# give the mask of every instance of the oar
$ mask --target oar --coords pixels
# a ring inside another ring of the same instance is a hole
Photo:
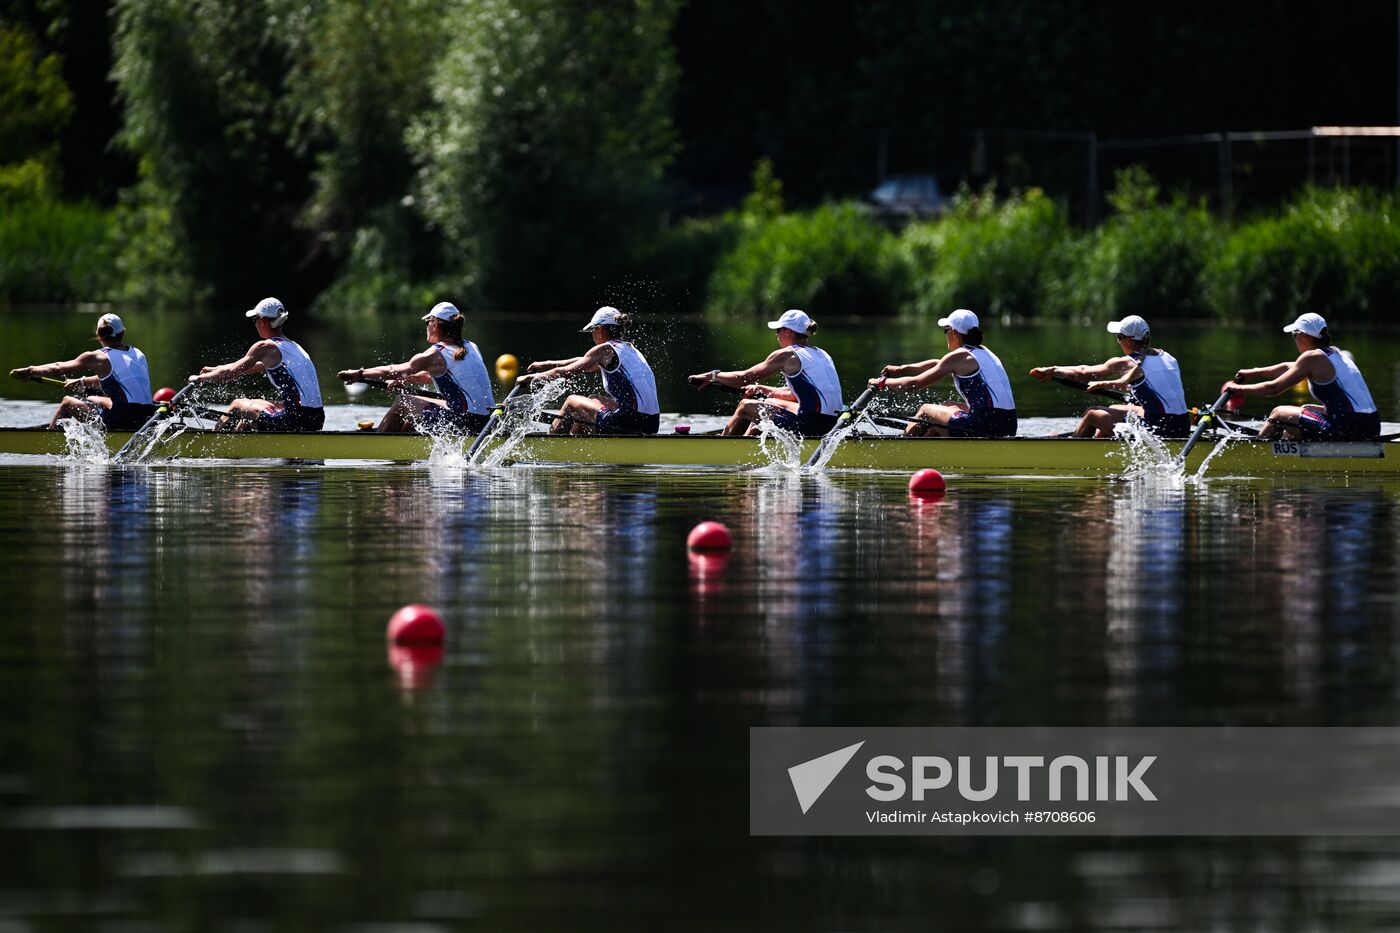
[[[1196,426],[1189,438],[1178,455],[1175,462],[1178,467],[1184,466],[1188,454],[1213,419],[1217,410],[1226,403],[1230,396],[1230,392],[1224,391],[1220,396],[1206,411],[1199,416]]]
[[[887,378],[882,374],[878,378],[877,385],[869,386],[865,390],[849,408],[842,412],[834,426],[821,439],[816,449],[806,462],[805,466],[810,467],[814,465],[822,453],[826,440],[836,436],[847,424],[867,407],[874,397],[884,386]]]
[[[1100,388],[1096,389],[1090,389],[1088,384],[1061,376],[1053,375],[1049,377],[1049,381],[1070,388],[1085,392],[1110,398],[1120,402],[1126,402],[1127,398],[1125,394],[1113,390]]]
[[[477,451],[481,448],[488,438],[494,434],[494,430],[501,420],[508,404],[514,397],[524,389],[528,387],[529,383],[517,382],[505,398],[497,405],[493,406],[490,416],[468,451],[466,457],[467,461],[472,461]]]
[[[139,430],[132,434],[131,438],[120,448],[114,457],[114,461],[119,462],[124,460],[127,453],[139,440],[143,440],[147,432],[152,426],[170,416],[180,401],[196,387],[197,383],[188,383],[167,402],[159,403],[155,412]]]
[[[37,382],[48,385],[57,386],[66,386],[66,380],[54,377],[42,376],[30,376],[29,381]]]

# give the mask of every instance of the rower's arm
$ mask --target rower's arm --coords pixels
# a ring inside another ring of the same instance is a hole
[[[1088,386],[1091,390],[1104,389],[1117,389],[1126,390],[1130,388],[1132,383],[1137,380],[1141,371],[1141,367],[1139,363],[1134,362],[1129,369],[1118,378],[1110,380],[1097,380],[1089,382]]]
[[[951,351],[939,360],[933,361],[933,365],[917,375],[889,379],[885,381],[886,388],[908,392],[913,392],[930,386],[950,375],[956,374],[957,367],[971,356],[968,351],[962,348]]]
[[[105,375],[110,372],[110,363],[101,351],[94,350],[86,352],[71,360],[54,362],[26,368],[28,377],[35,378],[50,377],[65,377],[82,374],[95,373],[99,376]]]
[[[783,371],[786,365],[795,356],[790,349],[782,348],[773,352],[763,361],[744,370],[736,371],[719,371],[712,374],[714,382],[733,388],[741,388],[746,385],[759,382]]]
[[[1056,366],[1042,367],[1032,371],[1032,375],[1038,378],[1049,378],[1057,376],[1084,381],[1116,376],[1136,366],[1136,362],[1130,356],[1121,356],[1096,365]]]
[[[615,356],[615,352],[607,343],[596,345],[584,355],[538,372],[533,378],[537,381],[541,382],[554,378],[565,377],[581,373],[600,371]]]
[[[445,363],[438,351],[430,349],[413,357],[407,362],[357,370],[347,370],[338,374],[344,381],[347,377],[351,380],[395,381],[422,384],[431,384],[434,373],[440,375],[445,369]]]
[[[248,375],[257,375],[274,368],[281,363],[281,352],[271,340],[256,342],[243,357],[236,361],[218,366],[204,368],[200,374],[189,376],[189,382],[213,384],[227,382]]]
[[[575,357],[559,360],[555,360],[537,361],[532,363],[527,367],[526,372],[531,373],[541,372],[552,370],[571,365],[578,362],[583,357]]]
[[[937,359],[930,359],[920,362],[905,364],[890,364],[885,366],[882,371],[882,375],[893,377],[916,376],[937,365],[941,361]]]
[[[1260,397],[1273,397],[1281,394],[1293,386],[1316,374],[1319,364],[1319,356],[1325,363],[1325,356],[1318,351],[1314,350],[1303,354],[1290,364],[1284,364],[1284,369],[1271,379],[1261,383],[1245,384],[1233,381],[1227,382],[1223,388],[1232,394]],[[1270,367],[1271,372],[1279,367]]]
[[[1235,374],[1235,381],[1254,379],[1272,380],[1280,376],[1287,371],[1292,364],[1286,361],[1272,366],[1242,369]]]

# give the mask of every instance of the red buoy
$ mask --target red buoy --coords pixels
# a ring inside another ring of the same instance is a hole
[[[176,393],[171,387],[160,387],[153,395],[153,403],[163,403],[168,402],[174,399]]]
[[[386,637],[396,645],[440,645],[445,638],[445,626],[441,617],[433,608],[423,604],[409,604],[398,610],[389,621]]]
[[[1246,399],[1243,395],[1237,394],[1230,395],[1225,404],[1225,409],[1230,412],[1239,412],[1245,407]],[[1224,390],[1224,386],[1222,384],[1222,394]]]
[[[908,483],[908,489],[912,492],[941,492],[947,489],[946,481],[940,472],[934,469],[926,468],[918,471],[911,476]]]
[[[690,531],[687,540],[687,547],[693,550],[726,550],[732,546],[732,537],[727,527],[720,523],[712,521],[707,521],[699,524]]]

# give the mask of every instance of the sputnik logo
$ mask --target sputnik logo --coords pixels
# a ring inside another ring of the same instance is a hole
[[[790,767],[788,773],[803,814],[811,808],[863,745],[863,741]]]

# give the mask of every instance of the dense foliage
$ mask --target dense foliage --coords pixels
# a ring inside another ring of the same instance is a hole
[[[758,310],[804,303],[824,313],[936,313],[959,304],[1010,315],[1084,315],[1150,308],[1175,316],[1275,314],[1280,308],[1329,307],[1379,320],[1392,316],[1397,277],[1393,199],[1376,193],[1314,191],[1278,207],[1299,182],[1287,179],[1234,228],[1210,216],[1198,197],[1164,197],[1140,174],[1120,184],[1104,223],[1086,234],[1069,225],[1088,216],[1082,145],[998,130],[1094,131],[1102,138],[1246,127],[1391,122],[1394,5],[1375,0],[1321,8],[1252,0],[1230,5],[1037,3],[878,0],[816,5],[787,0],[682,4],[682,0],[243,0],[12,0],[0,10],[0,205],[25,205],[32,231],[7,216],[4,300],[239,301],[267,292],[329,312],[415,307],[445,296],[471,307],[537,311],[613,299],[621,289],[659,310]],[[873,223],[856,204],[883,170],[926,172],[974,184],[947,215],[895,233]],[[1214,159],[1169,179],[1173,191],[1214,184]],[[1240,145],[1235,157],[1241,189],[1253,178],[1252,150]],[[69,263],[101,241],[101,275]],[[1300,59],[1310,61],[1310,80],[1278,94]],[[765,166],[749,200],[738,207],[754,164]]]

